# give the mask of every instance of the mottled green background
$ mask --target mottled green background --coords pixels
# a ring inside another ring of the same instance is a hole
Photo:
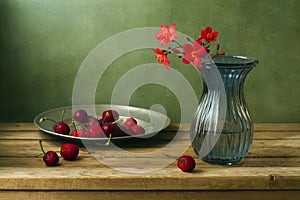
[[[199,34],[199,30],[210,24],[220,33],[220,40],[223,50],[232,55],[243,55],[257,58],[260,63],[248,76],[245,85],[245,94],[254,122],[300,122],[300,94],[299,7],[300,1],[296,0],[85,0],[0,0],[0,53],[1,57],[0,82],[1,97],[0,104],[0,121],[32,121],[35,116],[41,112],[49,109],[72,104],[72,90],[77,71],[84,59],[94,47],[112,35],[129,29],[141,27],[158,27],[163,23],[170,24],[175,22],[179,31],[195,37]],[[97,90],[96,103],[110,103],[111,92],[118,78],[132,67],[145,63],[154,62],[152,51],[145,50],[131,53],[116,60],[109,68],[100,82]],[[156,85],[146,85],[137,90],[131,98],[130,105],[148,108],[153,104],[160,103],[164,105],[173,121],[178,121],[178,103],[172,93],[166,88]],[[187,77],[200,97],[202,86],[201,80],[191,67],[178,63],[175,67]]]

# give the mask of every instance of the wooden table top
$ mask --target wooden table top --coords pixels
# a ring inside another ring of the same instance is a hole
[[[163,169],[149,173],[125,173],[108,167],[93,157],[84,147],[80,147],[79,158],[73,162],[60,159],[60,165],[55,167],[46,167],[41,158],[37,158],[33,155],[41,152],[38,141],[42,139],[45,150],[59,150],[61,145],[65,142],[39,131],[32,123],[0,123],[0,199],[14,199],[18,197],[34,199],[49,199],[49,197],[67,199],[72,197],[96,199],[100,196],[104,199],[133,199],[140,198],[147,199],[160,198],[164,199],[189,198],[238,199],[249,199],[261,197],[265,199],[279,199],[288,197],[299,197],[300,193],[300,124],[254,124],[254,141],[249,153],[246,158],[236,165],[230,166],[223,166],[208,164],[197,157],[190,146],[184,154],[194,157],[197,163],[196,170],[191,173],[184,173],[177,168],[175,161]],[[126,147],[128,150],[140,152],[158,149],[167,142],[178,129],[176,123],[157,135],[153,138],[141,143]],[[189,126],[185,125],[184,130],[189,135]]]

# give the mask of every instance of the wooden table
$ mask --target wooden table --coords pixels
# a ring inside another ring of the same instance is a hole
[[[60,165],[55,167],[46,167],[41,158],[35,158],[35,154],[40,152],[38,141],[42,138],[45,149],[58,150],[63,142],[38,130],[32,123],[0,123],[0,199],[112,199],[216,199],[239,199],[295,199],[300,197],[300,124],[255,124],[255,132],[253,145],[247,157],[237,165],[231,166],[220,166],[208,164],[197,158],[191,148],[184,153],[195,157],[197,164],[196,170],[192,173],[181,172],[176,166],[176,161],[161,170],[145,174],[128,174],[107,167],[93,157],[84,147],[80,147],[80,154],[78,160],[71,162],[60,159]],[[162,132],[157,136],[143,144],[130,147],[132,151],[154,150],[161,147],[166,138],[177,130],[177,125],[171,125],[168,129]],[[187,124],[185,131],[187,135],[189,128]]]

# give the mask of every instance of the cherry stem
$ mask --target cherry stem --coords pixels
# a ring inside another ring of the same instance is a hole
[[[73,118],[72,121],[72,125],[73,125],[75,130],[77,130],[77,128],[75,124],[75,120]]]
[[[179,159],[173,156],[167,155],[169,154],[161,153],[164,155],[170,158],[172,158],[184,164],[185,162],[183,160],[179,160]]]
[[[39,122],[40,123],[42,123],[47,120],[52,121],[54,123],[58,123],[56,121],[50,118],[44,117],[40,119]]]
[[[39,156],[44,155],[44,153],[38,153],[40,154],[35,154],[35,157],[41,157]]]
[[[46,153],[43,148],[42,144],[42,140],[39,140],[40,147],[44,155],[46,154]]]
[[[65,110],[62,110],[62,113],[60,121],[62,122],[65,114]]]
[[[72,123],[71,123],[74,127],[75,130],[77,130],[76,124],[75,126],[76,123],[86,131],[87,131],[87,127],[82,123],[81,123],[78,121],[77,120],[75,124],[75,121],[76,120],[72,119]]]
[[[107,147],[110,143],[112,136],[112,134],[110,132],[108,140],[105,145],[107,145]]]
[[[123,119],[122,118],[118,118],[118,119],[111,123],[114,124],[115,124],[121,121],[123,121]]]

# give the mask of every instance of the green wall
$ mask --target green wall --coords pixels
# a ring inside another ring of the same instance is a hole
[[[1,57],[0,82],[1,97],[0,102],[0,121],[32,121],[35,116],[41,112],[53,108],[72,104],[72,90],[77,71],[84,59],[93,48],[110,36],[129,29],[141,27],[159,27],[162,23],[170,24],[175,22],[179,31],[195,37],[199,34],[199,30],[210,24],[220,33],[219,40],[227,54],[254,57],[259,60],[259,64],[247,77],[245,85],[245,94],[254,122],[300,122],[300,95],[299,6],[299,0],[85,0],[0,0],[0,53]],[[133,52],[115,61],[105,73],[105,77],[100,82],[101,88],[97,89],[96,103],[110,103],[110,96],[115,84],[119,77],[132,67],[145,63],[154,62],[153,51],[145,50]],[[134,93],[130,101],[130,105],[148,108],[153,104],[160,103],[164,105],[173,121],[178,121],[180,116],[176,114],[179,108],[175,97],[168,89],[157,85],[145,85]],[[200,98],[202,88],[201,79],[192,67],[178,64],[177,68],[188,78]]]

